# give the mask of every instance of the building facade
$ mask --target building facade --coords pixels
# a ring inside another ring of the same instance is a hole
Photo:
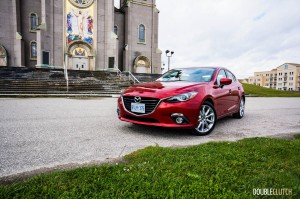
[[[156,0],[120,0],[120,8],[114,8],[114,0],[0,0],[0,18],[6,20],[0,20],[0,66],[54,67],[66,67],[73,70],[103,70],[117,68],[123,71],[128,71],[136,73],[161,73],[161,51],[158,47],[158,23],[159,11],[156,7]]]
[[[270,71],[259,72],[255,72],[253,77],[252,76],[247,79],[247,83],[265,87],[279,90],[294,91],[300,91],[300,64],[290,63],[285,63]]]

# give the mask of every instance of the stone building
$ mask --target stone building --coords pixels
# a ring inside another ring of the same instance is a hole
[[[77,70],[104,70],[112,68],[118,68],[123,71],[128,71],[136,73],[161,73],[161,51],[158,47],[158,21],[159,11],[156,7],[156,0],[120,0],[120,8],[115,8],[113,0],[0,0],[0,66],[54,67],[61,68],[65,65],[68,69]]]

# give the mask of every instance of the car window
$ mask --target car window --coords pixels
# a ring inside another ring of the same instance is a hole
[[[220,85],[220,79],[222,78],[226,78],[226,74],[224,70],[220,70],[217,77],[217,84]]]
[[[234,83],[236,80],[235,76],[230,72],[227,70],[226,69],[227,78],[231,79]]]
[[[180,77],[181,73],[181,71],[175,70],[172,71],[166,75],[165,74],[164,79],[166,79],[170,81],[172,81],[176,80]]]
[[[180,69],[174,69],[167,72],[161,77],[155,81],[181,81],[200,82],[210,82],[214,73],[215,69],[216,68],[184,68]]]

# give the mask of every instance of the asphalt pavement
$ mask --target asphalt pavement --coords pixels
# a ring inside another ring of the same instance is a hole
[[[204,143],[211,141],[233,141],[249,137],[274,136],[281,136],[300,133],[300,98],[248,98],[246,100],[246,111],[243,119],[226,118],[219,120],[213,132],[207,136],[195,136],[188,130],[179,130],[142,126],[119,121],[117,116],[116,109],[117,98],[4,98],[0,98],[0,178],[21,173],[52,168],[72,167],[87,163],[98,163],[110,161],[147,146],[179,147]]]

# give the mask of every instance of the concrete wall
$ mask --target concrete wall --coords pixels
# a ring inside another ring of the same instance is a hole
[[[155,0],[149,0],[145,1],[137,0],[135,1],[128,1],[126,5],[122,6],[126,14],[125,19],[125,44],[128,44],[128,49],[125,53],[126,59],[124,63],[126,70],[134,71],[133,64],[136,57],[140,55],[145,56],[150,60],[151,68],[152,73],[161,73],[160,66],[161,54],[157,53],[158,43],[158,11],[156,7]],[[140,24],[144,25],[146,29],[145,42],[143,43],[139,42],[138,28]]]
[[[6,50],[8,55],[8,59],[7,60],[8,64],[12,64],[14,63],[13,60],[14,60],[12,52],[14,51],[14,45],[13,41],[15,38],[14,26],[16,26],[15,22],[12,17],[8,17],[12,11],[12,4],[9,4],[8,1],[0,1],[0,10],[1,8],[0,15],[0,43]]]
[[[19,39],[17,41],[16,36],[16,32],[18,32],[22,34],[21,23],[21,19],[22,17],[20,13],[20,4],[19,0],[1,0],[0,3],[0,44],[6,49],[7,53],[7,65],[21,66],[25,64],[24,61],[24,55],[21,53],[25,51],[24,50],[22,44],[24,43],[23,41]]]
[[[37,64],[37,60],[30,59],[30,42],[32,41],[36,41],[37,39],[37,33],[32,31],[30,31],[30,14],[35,12],[38,16],[38,23],[42,22],[41,21],[41,1],[23,0],[21,0],[20,12],[21,14],[21,29],[22,39],[24,42],[25,55],[24,53],[25,61],[25,65],[29,67],[33,67]]]
[[[64,5],[63,7],[64,2],[60,0],[52,0],[53,2],[53,15],[51,18],[49,26],[51,26],[51,30],[53,31],[52,35],[53,39],[52,42],[53,51],[50,52],[50,62],[55,66],[62,66],[63,64],[64,56],[64,52],[63,48],[64,44],[63,21],[63,11]]]
[[[109,67],[108,66],[109,62],[108,61],[109,57],[115,57],[115,61],[117,61],[117,51],[116,38],[113,38],[112,32],[113,34],[114,20],[114,5],[113,1],[109,0],[98,0],[97,3],[97,47],[96,52],[97,50],[96,63],[96,70],[104,69]]]

